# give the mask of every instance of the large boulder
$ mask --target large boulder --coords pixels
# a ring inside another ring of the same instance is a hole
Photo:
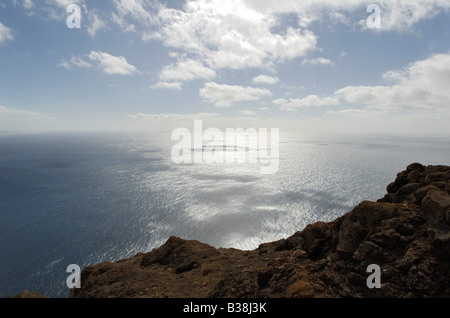
[[[422,201],[422,205],[428,225],[432,226],[433,225],[446,219],[447,212],[450,207],[450,195],[446,192],[438,190],[430,190],[427,194]]]
[[[358,205],[350,212],[346,215],[339,232],[339,246],[341,251],[345,253],[351,253],[355,252],[361,243],[370,235],[380,228],[381,222],[385,219],[391,218],[395,214],[396,205],[394,204],[382,202],[373,202],[365,201]]]

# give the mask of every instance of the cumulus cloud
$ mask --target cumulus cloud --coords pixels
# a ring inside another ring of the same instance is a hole
[[[165,67],[160,73],[159,78],[163,81],[190,81],[196,79],[200,79],[207,80],[211,79],[216,76],[216,72],[210,68],[206,67],[201,63],[191,59],[179,61],[174,65],[170,65]]]
[[[420,110],[437,111],[447,109],[450,104],[450,95],[448,92],[448,84],[450,81],[450,54],[437,54],[426,59],[412,63],[402,70],[395,70],[387,72],[383,75],[384,78],[395,82],[393,85],[383,86],[351,86],[345,87],[335,92],[335,95],[349,103],[363,105],[371,108],[382,109],[390,111],[415,111]]]
[[[274,69],[277,64],[298,58],[304,58],[303,63],[315,65],[333,65],[332,60],[324,58],[307,59],[308,54],[317,50],[318,37],[311,29],[312,23],[344,24],[354,27],[360,24],[360,29],[365,30],[368,15],[365,10],[370,3],[358,0],[338,0],[334,1],[318,0],[263,0],[194,0],[186,1],[175,9],[159,2],[147,0],[113,0],[114,10],[109,18],[125,32],[139,32],[144,41],[158,41],[171,50],[184,53],[173,57],[175,61],[164,67],[161,72],[160,82],[181,82],[197,79],[212,80],[220,70],[227,69],[238,70],[252,68]],[[380,0],[383,24],[381,31],[403,32],[410,29],[419,22],[432,17],[439,13],[450,9],[450,2],[443,0],[424,0],[398,1]],[[190,62],[192,66],[196,62],[191,72],[181,72]],[[284,23],[283,18],[288,13],[294,22]],[[266,79],[259,78],[254,83],[272,84]],[[191,60],[185,60],[188,55]]]
[[[310,95],[304,98],[279,99],[273,100],[274,104],[278,105],[281,110],[294,111],[307,107],[328,106],[340,106],[344,105],[348,108],[328,110],[329,115],[340,115],[346,117],[352,117],[384,116],[397,113],[424,114],[434,113],[439,114],[449,114],[450,96],[448,92],[448,84],[450,80],[450,53],[445,54],[435,54],[426,59],[411,63],[401,70],[391,70],[383,74],[382,78],[393,83],[389,85],[365,86],[347,86],[335,91],[332,96],[320,97],[316,95]]]
[[[273,85],[278,83],[281,81],[276,77],[274,77],[266,75],[260,75],[258,76],[253,78],[252,81],[252,82],[256,83],[267,84]]]
[[[8,41],[10,41],[14,39],[11,29],[6,26],[0,22],[0,45],[2,45]]]
[[[443,0],[420,0],[400,1],[402,2],[395,1],[383,0],[379,2],[382,10],[381,25],[381,31],[388,31],[403,32],[411,30],[415,25],[421,21],[429,19],[435,16],[444,10],[448,11],[450,8],[450,2]]]
[[[210,82],[205,84],[203,88],[200,91],[200,95],[206,102],[214,103],[216,107],[230,107],[234,102],[245,101],[253,101],[260,100],[261,97],[267,96],[271,96],[273,94],[269,90],[260,88],[237,86],[239,85],[224,85],[218,84],[214,82]]]
[[[288,100],[283,98],[272,101],[278,105],[281,110],[291,111],[295,111],[301,108],[311,107],[334,106],[341,104],[337,97],[327,97],[321,98],[316,95],[310,95],[304,98],[293,98]]]
[[[162,41],[166,46],[183,50],[198,56],[214,69],[230,68],[235,69],[242,69],[250,67],[264,67],[275,62],[287,60],[306,55],[310,51],[315,49],[317,40],[312,32],[300,28],[288,27],[276,34],[272,30],[279,22],[274,16],[266,15],[246,5],[244,1],[236,0],[228,1],[212,0],[214,1],[199,0],[186,2],[183,10],[177,10],[166,8],[159,8],[158,17],[161,27],[148,38]]]
[[[91,51],[88,56],[91,60],[99,63],[99,68],[105,73],[111,75],[117,74],[120,75],[129,75],[134,74],[139,72],[136,67],[128,63],[124,56],[114,56],[107,53],[102,52],[98,51]]]

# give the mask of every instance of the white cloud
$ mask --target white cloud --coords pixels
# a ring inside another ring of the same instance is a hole
[[[67,70],[71,70],[74,65],[77,68],[88,68],[92,67],[92,65],[82,59],[81,57],[71,56],[71,57],[70,61],[66,61],[64,58],[61,63],[56,66],[61,67]]]
[[[0,105],[0,118],[6,118],[27,119],[52,119],[53,117],[49,115],[47,115],[37,112],[25,110],[19,110],[10,108],[3,106]]]
[[[304,65],[310,64],[313,65],[333,65],[333,62],[329,59],[324,58],[320,57],[321,58],[316,58],[308,60],[309,59],[304,59],[301,64]]]
[[[80,5],[84,3],[86,1],[84,0],[46,0],[46,1],[49,5],[53,5],[58,7],[61,8],[66,8],[71,4],[76,4]]]
[[[263,0],[195,0],[185,1],[181,9],[170,8],[161,3],[148,0],[113,0],[115,10],[111,15],[112,19],[124,32],[140,32],[144,41],[159,41],[167,48],[181,53],[174,64],[166,66],[161,73],[160,81],[166,82],[177,81],[188,81],[180,74],[170,77],[169,73],[177,73],[177,67],[181,70],[186,56],[209,70],[209,75],[200,78],[209,80],[213,79],[212,73],[225,69],[236,69],[261,68],[273,70],[277,64],[300,57],[305,58],[303,63],[317,65],[333,65],[332,61],[326,58],[306,59],[308,54],[317,50],[317,36],[310,28],[312,23],[343,24],[353,27],[366,21],[369,15],[365,10],[369,2],[357,0],[339,0],[334,1],[318,0]],[[442,11],[450,9],[450,0],[422,0],[396,1],[380,0],[383,22],[382,31],[399,31],[409,30],[418,22],[431,17]],[[284,23],[281,18],[287,14],[294,16],[296,23]],[[199,78],[194,75],[186,73],[184,77]]]
[[[396,84],[389,86],[351,86],[345,87],[335,92],[336,96],[343,99],[347,102],[367,106],[378,109],[383,109],[391,111],[415,111],[419,110],[434,111],[440,111],[447,110],[450,103],[450,95],[448,91],[448,84],[450,81],[450,53],[434,55],[427,59],[411,63],[406,69],[386,72],[383,76],[386,79],[392,80]]]
[[[168,89],[177,90],[181,90],[182,86],[182,83],[180,82],[166,82],[160,81],[150,87],[150,88],[155,89]]]
[[[145,28],[156,24],[157,20],[155,12],[159,6],[156,3],[144,0],[113,0],[114,6],[116,10],[116,13],[113,13],[113,21],[117,23],[123,30],[127,32],[131,31],[136,30],[135,24],[140,24]],[[134,23],[128,22],[128,20],[134,21]]]
[[[223,85],[211,82],[205,84],[203,88],[200,91],[200,96],[205,100],[210,103],[214,103],[216,107],[230,107],[234,102],[245,101],[251,101],[260,100],[261,97],[267,96],[271,96],[272,94],[269,90],[265,89],[239,86]]]
[[[128,75],[140,72],[134,66],[128,63],[124,56],[114,56],[107,53],[102,52],[98,51],[91,51],[89,55],[90,60],[99,62],[99,68],[105,73],[111,75],[115,74],[124,75]]]
[[[204,66],[203,64],[197,61],[190,59],[186,60],[180,61],[175,65],[170,65],[165,67],[161,72],[159,76],[160,80],[165,81],[189,81],[197,79],[209,80],[216,76],[216,72],[209,68]]]
[[[163,8],[157,13],[162,26],[158,34],[151,36],[158,39],[168,46],[179,49],[198,55],[214,69],[230,68],[235,69],[242,69],[250,67],[264,67],[275,62],[287,60],[306,55],[310,51],[314,50],[316,45],[316,38],[311,31],[288,27],[278,33],[273,33],[271,29],[278,23],[276,17],[263,14],[247,6],[244,1],[233,0],[229,1],[213,0],[214,1],[199,0],[187,2],[183,11]]]
[[[34,2],[33,4],[32,0],[24,0],[22,1],[23,3],[23,7],[28,10],[32,9],[34,6]]]
[[[334,106],[341,104],[340,103],[339,99],[336,97],[327,97],[321,98],[316,95],[310,95],[302,99],[296,98],[288,100],[282,98],[272,101],[278,105],[281,110],[291,111],[295,111],[301,108],[310,107]]]
[[[450,2],[446,0],[413,0],[403,1],[381,0],[375,2],[355,0],[337,0],[333,1],[325,0],[286,0],[282,1],[274,0],[268,0],[264,1],[256,0],[243,0],[246,4],[254,9],[266,14],[285,13],[294,13],[298,14],[300,20],[300,24],[308,27],[312,22],[317,21],[328,23],[340,23],[349,24],[349,17],[353,18],[361,16],[360,12],[364,12],[363,19],[357,23],[366,29],[366,21],[369,16],[366,12],[367,6],[372,3],[376,3],[380,5],[381,9],[382,18],[381,31],[388,31],[399,32],[410,31],[419,22],[433,17],[441,12],[450,10]]]
[[[88,68],[92,67],[92,65],[82,59],[83,58],[72,56],[71,59],[71,63],[79,68]]]
[[[445,0],[421,0],[395,1],[383,0],[379,2],[381,9],[381,31],[388,31],[403,32],[412,30],[415,25],[421,21],[432,18],[441,12],[450,9],[450,2]],[[365,20],[363,25],[365,26]]]
[[[266,75],[260,75],[258,76],[253,78],[251,82],[265,84],[269,84],[271,85],[279,83],[281,81],[276,77],[274,77]]]
[[[99,16],[97,12],[91,10],[88,14],[88,19],[90,23],[90,24],[87,28],[87,29],[88,34],[92,37],[96,37],[95,36],[99,30],[106,28],[106,24]]]
[[[0,45],[2,45],[8,41],[12,41],[14,39],[11,29],[4,25],[0,22]]]
[[[128,23],[124,17],[122,16],[120,16],[113,12],[111,17],[112,21],[113,22],[118,25],[124,32],[137,32],[136,27],[134,24]]]

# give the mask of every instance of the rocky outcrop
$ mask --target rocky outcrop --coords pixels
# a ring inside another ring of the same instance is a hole
[[[450,297],[450,166],[426,166],[414,163],[398,174],[396,180],[387,187],[387,194],[376,202],[362,202],[351,211],[331,223],[317,222],[283,240],[262,244],[256,250],[244,251],[232,249],[217,249],[206,244],[172,237],[161,247],[115,263],[106,263],[90,266],[84,269],[81,276],[82,288],[70,291],[70,297],[175,297],[180,298],[235,297],[309,297]],[[381,288],[368,288],[367,281],[370,274],[367,270],[373,263],[381,269]]]

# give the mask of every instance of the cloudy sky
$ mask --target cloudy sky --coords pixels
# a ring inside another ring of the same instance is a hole
[[[450,115],[450,45],[449,36],[450,0],[375,1],[349,0],[196,0],[180,1],[124,0],[2,0],[0,4],[0,130],[51,130],[158,129],[199,119],[207,120],[213,125],[262,127],[333,133],[340,132],[363,133],[448,134]],[[367,11],[370,4],[380,5],[380,28],[373,28],[376,11]],[[68,28],[76,25],[75,12],[67,8],[74,3],[80,7],[80,28]]]

